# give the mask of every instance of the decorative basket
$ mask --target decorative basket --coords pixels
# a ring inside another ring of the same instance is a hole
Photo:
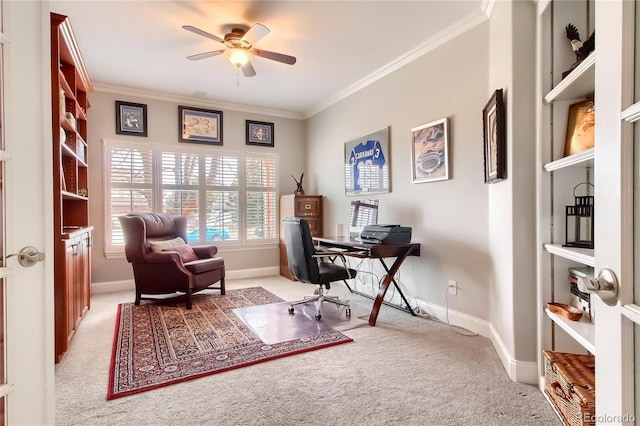
[[[545,383],[544,390],[565,424],[573,426],[594,425],[595,415],[595,357],[591,355],[582,355],[549,351],[545,350]]]

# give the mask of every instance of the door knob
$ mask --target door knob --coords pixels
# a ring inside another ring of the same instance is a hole
[[[598,295],[604,303],[610,306],[615,306],[617,302],[618,288],[618,281],[614,271],[608,268],[603,268],[599,273],[597,278],[592,276],[582,277],[578,278],[578,287],[581,291]]]
[[[17,256],[20,264],[25,267],[30,267],[34,265],[39,261],[43,261],[45,258],[45,253],[39,251],[34,247],[30,246],[26,246],[17,253],[10,254],[5,257],[0,256],[0,261],[3,261],[11,257]]]

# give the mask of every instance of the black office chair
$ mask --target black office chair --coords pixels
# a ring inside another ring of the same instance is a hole
[[[305,297],[303,300],[292,302],[288,312],[294,315],[294,306],[299,304],[317,301],[317,311],[315,318],[320,321],[322,314],[322,305],[324,301],[346,307],[346,316],[350,318],[351,310],[348,301],[340,301],[337,296],[326,296],[323,291],[330,289],[331,282],[355,278],[357,271],[348,267],[345,259],[342,253],[330,251],[318,251],[314,245],[308,222],[299,218],[284,218],[283,222],[289,271],[300,282],[318,285],[317,295]],[[342,260],[342,266],[333,262],[338,258]]]

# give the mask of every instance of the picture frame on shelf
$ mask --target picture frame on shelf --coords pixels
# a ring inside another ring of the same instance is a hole
[[[126,102],[117,100],[115,103],[116,107],[116,134],[129,135],[134,136],[147,137],[147,105],[145,104]]]
[[[178,106],[179,132],[179,142],[197,143],[222,146],[223,144],[223,111],[183,106]]]
[[[564,152],[565,157],[571,155],[576,154],[591,148],[594,146],[595,107],[593,98],[589,98],[582,101],[569,105],[569,109]]]
[[[506,159],[505,116],[505,112],[503,96],[503,89],[497,89],[493,94],[483,110],[483,126],[484,148],[484,183],[495,183],[505,179]]]
[[[252,145],[274,147],[274,123],[246,120],[246,145]]]
[[[448,138],[448,118],[444,118],[412,128],[412,183],[419,183],[430,182],[449,179]]]

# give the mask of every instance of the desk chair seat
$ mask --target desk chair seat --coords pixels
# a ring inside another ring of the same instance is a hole
[[[329,290],[332,282],[356,278],[357,271],[348,267],[345,258],[341,253],[329,251],[318,251],[314,245],[308,222],[299,218],[284,218],[283,223],[289,269],[291,274],[302,283],[315,284],[317,288],[315,295],[306,297],[302,300],[292,302],[288,310],[290,314],[295,314],[294,306],[304,303],[317,302],[316,320],[320,320],[322,316],[322,306],[324,302],[329,302],[339,306],[346,306],[345,312],[348,318],[351,314],[349,302],[340,300],[337,296],[325,296],[325,290]],[[341,259],[342,265],[334,263],[335,259]]]

